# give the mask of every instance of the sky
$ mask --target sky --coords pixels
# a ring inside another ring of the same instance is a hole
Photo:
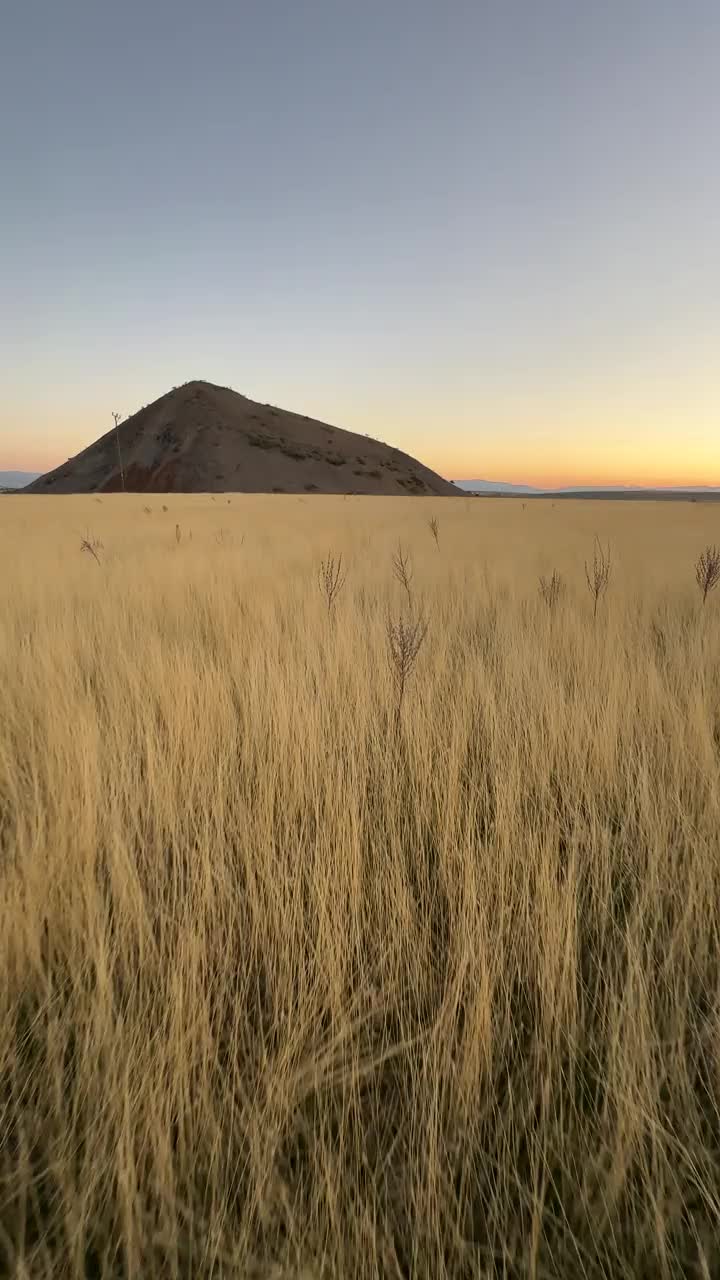
[[[112,411],[129,414],[181,382],[200,378],[395,444],[447,476],[538,483],[720,484],[720,4],[713,0],[218,0],[7,0],[0,43],[0,469],[47,470],[86,446],[112,426]]]

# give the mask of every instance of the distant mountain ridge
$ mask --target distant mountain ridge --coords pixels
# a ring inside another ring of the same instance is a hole
[[[20,489],[35,481],[43,473],[18,471],[0,471],[0,489]]]
[[[473,480],[458,480],[454,482],[461,491],[478,495],[541,497],[547,496],[560,497],[600,497],[604,496],[618,498],[657,497],[678,498],[686,496],[713,498],[720,498],[720,487],[706,486],[659,486],[655,487],[619,485],[597,486],[573,486],[543,489],[543,488],[506,482],[477,479]]]
[[[454,482],[459,488],[467,492],[488,493],[527,494],[540,493],[544,491],[531,486],[499,481],[477,480],[459,480]]]

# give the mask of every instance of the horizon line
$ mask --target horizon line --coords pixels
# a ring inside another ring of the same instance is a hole
[[[540,492],[557,492],[565,490],[585,489],[602,490],[713,490],[720,489],[720,478],[716,484],[708,482],[664,480],[627,481],[567,480],[543,483],[538,481],[488,479],[484,477],[464,477],[450,481],[458,485],[468,485],[475,484],[491,487],[524,489]]]
[[[687,491],[720,490],[720,477],[716,483],[691,481],[612,481],[582,480],[576,479],[551,482],[520,480],[492,479],[480,476],[469,476],[457,478],[446,473],[437,471],[442,478],[458,486],[477,484],[490,487],[523,489],[540,493],[561,492],[567,490],[639,491],[644,490],[660,491],[664,490]],[[43,470],[19,466],[0,466],[0,473],[25,475],[34,479],[48,474],[63,464],[60,462]]]

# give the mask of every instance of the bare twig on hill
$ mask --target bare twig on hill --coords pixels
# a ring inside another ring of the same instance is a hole
[[[318,578],[320,588],[326,600],[328,615],[332,612],[333,607],[344,585],[346,578],[342,564],[342,555],[336,559],[329,554],[326,560],[321,561]]]
[[[597,616],[598,603],[601,597],[607,590],[611,574],[611,564],[609,544],[604,550],[596,536],[594,544],[593,560],[591,566],[585,561],[585,572],[587,585],[593,600],[593,621]]]
[[[122,419],[122,414],[113,411],[112,415],[115,425],[117,446],[121,485],[124,493],[126,489],[125,476],[121,448],[119,428],[119,424]]]
[[[429,624],[421,618],[401,618],[394,620],[388,615],[386,623],[386,633],[388,645],[388,655],[396,693],[395,716],[395,726],[399,728],[407,683],[427,634]]]
[[[412,613],[413,606],[411,587],[413,575],[412,563],[409,554],[403,550],[402,544],[398,543],[398,551],[394,554],[392,562],[394,575],[406,593],[408,602],[408,607]]]
[[[714,589],[720,581],[720,547],[708,545],[704,548],[695,566],[696,580],[702,595],[703,606],[710,591]]]

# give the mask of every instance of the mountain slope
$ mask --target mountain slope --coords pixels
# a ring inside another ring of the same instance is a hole
[[[458,489],[408,455],[379,442],[272,406],[257,403],[231,390],[197,380],[176,388],[120,424],[119,439],[127,491],[139,492],[227,492],[350,493],[400,495],[457,495]],[[119,491],[122,487],[115,428],[72,459],[31,485],[25,492],[52,494]]]

